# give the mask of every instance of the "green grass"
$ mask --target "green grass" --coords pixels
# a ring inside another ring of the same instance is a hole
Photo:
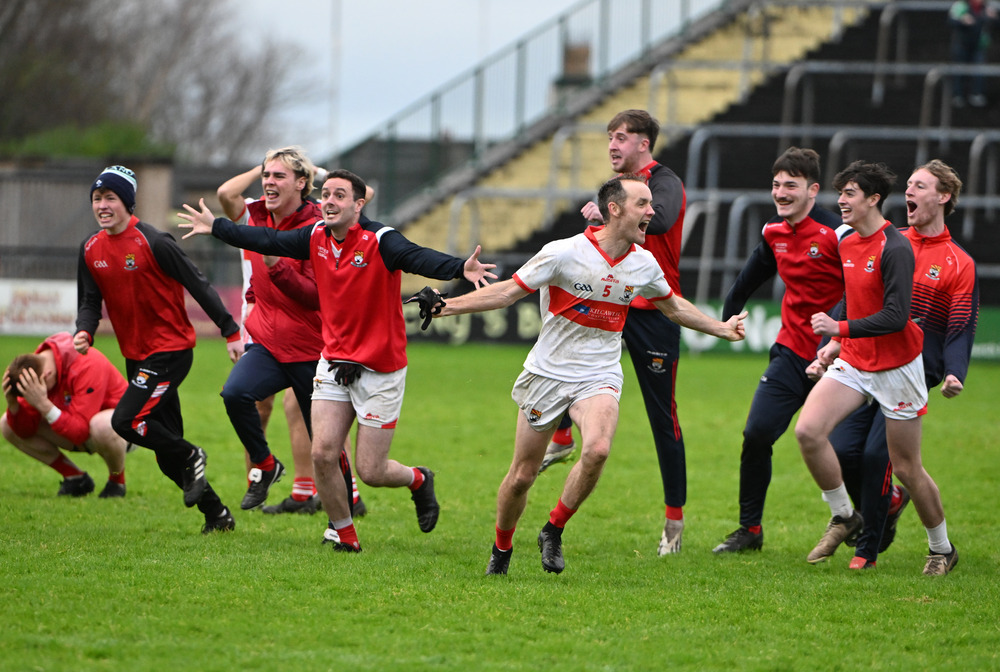
[[[1000,387],[997,364],[975,363],[962,397],[947,401],[934,391],[924,433],[924,461],[942,490],[952,538],[962,553],[956,572],[938,580],[921,576],[927,539],[911,507],[901,521],[897,540],[872,572],[851,572],[843,549],[826,565],[810,566],[804,560],[830,516],[788,435],[777,444],[762,553],[717,558],[709,550],[737,525],[738,462],[743,421],[765,359],[759,356],[688,356],[679,368],[679,411],[687,440],[689,485],[684,551],[676,557],[655,557],[663,515],[662,492],[648,427],[629,365],[615,449],[598,489],[568,526],[564,537],[567,568],[560,576],[543,573],[533,539],[557,499],[567,467],[559,464],[538,478],[518,532],[509,577],[483,577],[493,533],[496,489],[509,464],[516,410],[508,395],[527,349],[503,346],[412,346],[406,402],[391,454],[404,463],[430,465],[435,471],[442,518],[433,534],[420,534],[407,492],[361,488],[371,513],[357,523],[365,552],[357,556],[334,554],[320,545],[323,517],[264,515],[237,510],[245,488],[242,454],[217,394],[229,368],[221,341],[203,340],[196,351],[195,367],[182,389],[188,438],[207,448],[209,477],[238,519],[235,533],[203,537],[200,513],[183,508],[180,492],[160,474],[149,451],[140,449],[127,458],[128,497],[122,501],[55,498],[59,475],[4,444],[0,449],[0,605],[0,670],[719,670],[1000,669],[1000,596],[995,505],[1000,480],[993,414]],[[34,348],[35,339],[0,338],[0,362]],[[270,434],[279,457],[289,456],[282,414],[276,412]],[[101,486],[106,473],[99,457],[82,455],[78,460]],[[117,348],[106,338],[97,343],[119,363]],[[278,485],[272,497],[288,495],[290,477]]]

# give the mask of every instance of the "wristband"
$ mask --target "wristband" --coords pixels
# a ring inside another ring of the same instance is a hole
[[[61,416],[62,412],[59,408],[53,405],[53,407],[49,411],[45,413],[44,417],[50,426],[54,424]]]

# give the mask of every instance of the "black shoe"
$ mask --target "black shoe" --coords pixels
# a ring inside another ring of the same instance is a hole
[[[210,517],[206,516],[206,522],[202,529],[202,534],[208,534],[216,531],[225,532],[235,530],[235,521],[230,512],[228,507],[224,507],[221,513],[214,517]]]
[[[57,493],[58,496],[63,496],[82,497],[94,491],[95,485],[93,479],[86,472],[77,476],[67,478],[63,480]]]
[[[125,484],[120,484],[114,481],[108,480],[104,488],[98,496],[100,498],[123,498],[126,494],[126,488]]]
[[[418,489],[411,492],[411,497],[415,505],[418,522],[421,531],[427,533],[433,530],[437,522],[440,508],[434,493],[434,472],[425,467],[416,467],[424,476],[424,481]]]
[[[190,508],[199,502],[206,489],[207,483],[205,472],[207,457],[203,449],[196,447],[188,458],[182,475],[183,483],[184,505]]]
[[[352,518],[359,518],[365,516],[367,513],[367,508],[364,502],[359,496],[358,500],[352,504]]]
[[[902,513],[910,501],[910,496],[907,490],[901,485],[898,486],[901,493],[901,503],[896,512],[888,515],[879,547],[879,553],[884,552],[892,543],[896,534],[897,524]]]
[[[512,554],[512,548],[502,552],[494,543],[492,549],[491,556],[486,569],[485,575],[507,575],[509,564]]]
[[[270,470],[263,470],[256,467],[250,469],[248,477],[250,484],[241,504],[241,509],[250,510],[258,507],[266,501],[270,487],[281,479],[285,471],[282,463],[275,457],[274,462],[274,468]]]
[[[713,549],[713,553],[740,552],[750,550],[761,550],[763,543],[763,531],[756,533],[751,532],[747,527],[742,526],[728,535],[724,541]]]
[[[330,544],[333,551],[337,552],[358,553],[362,550],[359,542],[351,544],[341,541],[339,535],[330,523],[324,533],[324,537],[322,541],[322,545]]]
[[[300,513],[309,515],[314,514],[322,509],[322,505],[317,494],[301,501],[296,500],[290,496],[276,505],[263,506],[262,512],[266,514]]]
[[[547,572],[554,573],[559,573],[563,571],[565,567],[565,563],[562,552],[561,541],[562,528],[557,527],[550,522],[547,522],[538,535],[538,546],[541,553],[541,560],[543,569]]]

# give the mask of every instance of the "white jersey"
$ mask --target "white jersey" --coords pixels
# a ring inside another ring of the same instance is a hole
[[[629,305],[637,295],[652,301],[669,298],[672,293],[662,270],[650,252],[634,245],[619,259],[610,259],[600,247],[594,235],[598,227],[589,227],[584,233],[547,244],[514,274],[513,278],[526,292],[540,291],[541,331],[524,364],[525,369],[538,375],[568,382],[580,382],[608,374],[614,374],[621,384],[621,336]]]

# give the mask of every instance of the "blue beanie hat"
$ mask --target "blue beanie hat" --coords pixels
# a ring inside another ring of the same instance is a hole
[[[116,165],[105,168],[92,185],[90,192],[92,199],[94,190],[102,188],[108,189],[115,193],[124,204],[129,213],[134,212],[136,201],[137,182],[133,171],[121,165]]]

